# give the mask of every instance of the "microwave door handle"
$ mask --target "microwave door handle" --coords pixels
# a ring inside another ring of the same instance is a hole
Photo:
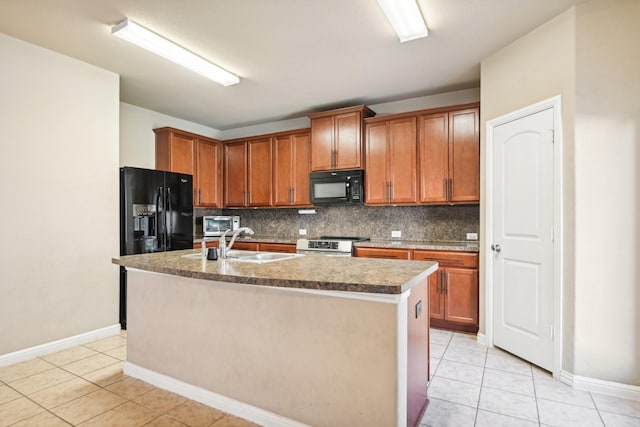
[[[346,182],[346,197],[347,201],[351,201],[352,190],[350,182]]]

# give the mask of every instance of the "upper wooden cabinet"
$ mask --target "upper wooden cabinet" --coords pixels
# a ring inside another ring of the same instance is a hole
[[[420,189],[419,203],[479,203],[479,169],[480,163],[479,156],[480,152],[479,133],[479,107],[440,112],[430,114],[420,115],[418,119],[419,137],[418,141]]]
[[[397,204],[415,204],[417,200],[417,120],[415,116],[389,120],[371,122],[365,124],[366,146],[366,175],[365,179],[366,193],[365,203],[372,205]]]
[[[221,143],[217,140],[168,127],[153,129],[156,136],[156,169],[188,174],[193,175],[194,207],[222,207],[221,188]]]
[[[318,171],[346,169],[364,169],[363,130],[363,119],[376,114],[367,107],[362,105],[308,115],[311,120],[311,171]]]
[[[273,138],[273,190],[275,206],[304,206],[310,204],[309,178],[310,170],[310,135],[308,131],[303,133],[277,136]]]
[[[224,153],[224,207],[263,207],[272,205],[272,151],[270,138],[260,138],[246,141],[225,144]]]

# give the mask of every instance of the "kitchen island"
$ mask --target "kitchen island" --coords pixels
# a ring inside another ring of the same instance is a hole
[[[427,403],[428,359],[428,276],[437,269],[437,262],[398,261],[310,255],[274,262],[256,264],[231,259],[211,261],[185,256],[198,253],[190,250],[119,257],[113,262],[128,269],[128,349],[125,373],[263,425],[364,426],[416,426]]]

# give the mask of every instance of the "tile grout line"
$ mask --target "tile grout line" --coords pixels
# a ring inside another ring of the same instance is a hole
[[[606,426],[606,423],[605,423],[599,408],[591,392],[588,392],[590,398],[592,402],[600,420],[601,421],[603,426]]]
[[[477,423],[478,416],[479,414],[479,409],[480,411],[479,405],[483,390],[484,384],[484,380],[486,369],[487,358],[487,354],[485,352],[485,357],[483,366],[482,367],[482,377],[480,383],[480,388],[478,396],[478,400],[476,406],[476,411],[474,421],[474,427]]]
[[[538,402],[538,397],[536,391],[535,376],[534,378],[533,371],[533,367],[534,366],[530,365],[532,385],[533,385],[534,399],[536,407],[536,411],[538,420],[538,426],[542,425],[541,424],[541,420],[539,407]]]

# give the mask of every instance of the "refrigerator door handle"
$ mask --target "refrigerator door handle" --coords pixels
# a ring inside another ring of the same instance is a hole
[[[165,250],[165,243],[164,238],[165,234],[163,230],[166,228],[163,222],[158,228],[158,224],[164,214],[164,207],[161,203],[163,191],[163,187],[158,187],[156,195],[156,235],[158,247],[159,250]],[[160,233],[157,232],[159,227]]]
[[[171,221],[171,216],[173,208],[171,202],[171,188],[167,186],[166,191],[166,197],[165,201],[167,206],[165,210],[165,234],[166,250],[171,250],[171,242],[170,233],[173,229]]]

